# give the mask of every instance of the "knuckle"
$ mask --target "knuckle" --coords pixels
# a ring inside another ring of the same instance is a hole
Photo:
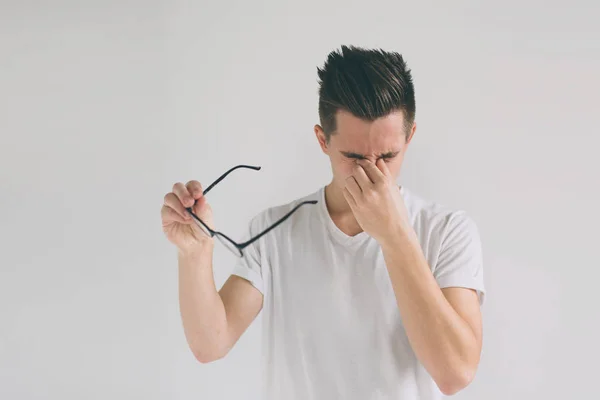
[[[177,209],[182,206],[182,203],[177,195],[171,192],[172,193],[168,193],[165,197],[164,204],[170,208],[175,209]]]
[[[188,187],[192,187],[196,188],[201,187],[201,185],[199,181],[195,180],[191,180],[185,185]]]
[[[202,187],[200,183],[196,181],[195,181],[188,183],[187,187],[191,194],[193,195],[197,195],[202,194]]]

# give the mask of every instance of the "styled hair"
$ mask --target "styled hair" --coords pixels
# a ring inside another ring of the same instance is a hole
[[[328,56],[323,68],[317,68],[319,80],[319,113],[320,121],[328,143],[330,138],[336,131],[336,114],[339,109],[344,110],[361,119],[371,121],[399,110],[404,113],[405,129],[407,136],[414,122],[416,110],[414,88],[411,73],[400,53],[386,51],[379,49],[367,49],[359,47],[341,45],[341,51],[332,51]]]

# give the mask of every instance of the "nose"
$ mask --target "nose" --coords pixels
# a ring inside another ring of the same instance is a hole
[[[377,157],[373,156],[369,156],[364,158],[365,161],[368,161],[376,165]],[[356,159],[355,161],[357,164],[360,160]]]

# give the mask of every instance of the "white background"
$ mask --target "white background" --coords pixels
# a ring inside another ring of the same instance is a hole
[[[187,347],[179,318],[175,251],[162,235],[159,213],[163,198],[174,182],[195,179],[208,183],[235,163],[261,164],[262,172],[237,172],[209,195],[218,228],[238,238],[250,218],[263,209],[311,193],[331,178],[328,160],[319,150],[312,128],[317,121],[317,70],[329,52],[345,43],[402,52],[413,71],[416,89],[418,130],[404,164],[401,183],[426,198],[467,211],[477,222],[483,239],[487,298],[484,307],[484,350],[477,378],[457,399],[545,399],[590,398],[596,393],[600,336],[597,251],[600,200],[599,177],[600,35],[598,25],[600,7],[594,2],[513,1],[495,2],[378,2],[352,1],[252,2],[116,1],[0,1],[0,399],[259,399],[260,316],[225,360],[204,366],[197,362]],[[236,259],[217,246],[214,266],[218,286],[227,278]]]

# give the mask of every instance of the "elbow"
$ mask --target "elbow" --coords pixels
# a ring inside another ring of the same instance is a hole
[[[196,360],[202,364],[207,364],[212,363],[221,359],[225,357],[226,352],[217,351],[213,350],[204,351],[200,350],[192,350],[193,353]]]
[[[447,396],[451,396],[457,393],[467,387],[472,381],[475,375],[475,368],[462,368],[454,371],[441,379],[436,380],[436,384],[442,393]]]
[[[199,342],[195,345],[190,345],[190,348],[196,360],[203,364],[208,364],[219,360],[223,358],[228,354],[229,348],[223,344],[212,343],[208,343],[204,342],[201,346]]]
[[[202,364],[207,364],[212,363],[219,360],[223,358],[223,356],[214,356],[207,354],[194,353],[196,360]]]
[[[218,331],[217,333],[209,335],[197,335],[187,334],[186,337],[189,348],[197,361],[203,364],[209,364],[224,358],[228,353],[231,347],[228,343],[227,337],[219,333],[223,331]]]

